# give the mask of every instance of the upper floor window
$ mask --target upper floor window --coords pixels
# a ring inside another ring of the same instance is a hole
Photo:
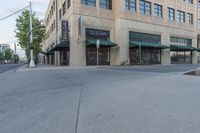
[[[125,9],[128,10],[132,11],[132,12],[136,11],[136,0],[125,0]]]
[[[198,0],[198,9],[200,9],[200,0]]]
[[[162,18],[162,5],[154,4],[154,16]]]
[[[180,22],[185,22],[185,12],[178,10],[177,11],[177,21]]]
[[[63,10],[63,16],[66,12],[66,1],[65,1],[62,6]]]
[[[70,8],[71,4],[71,0],[67,0],[67,8]]]
[[[62,10],[60,8],[59,13],[59,20],[61,20],[62,14]]]
[[[193,4],[193,0],[188,0],[189,5],[190,4]]]
[[[172,8],[168,8],[168,19],[171,20],[175,20],[175,10]]]
[[[100,8],[107,9],[113,10],[112,9],[112,0],[100,0],[99,2]]]
[[[96,0],[81,0],[81,4],[89,5],[92,6],[96,6]]]
[[[53,9],[55,12],[55,1],[53,1]]]
[[[193,24],[193,14],[189,13],[187,15],[188,22],[189,24]]]
[[[200,19],[198,19],[198,27],[200,30]]]
[[[56,27],[56,23],[54,19],[53,26],[54,30]]]
[[[143,14],[147,15],[151,15],[151,3],[149,2],[144,0],[140,0],[140,5],[139,3],[140,7],[140,13]]]

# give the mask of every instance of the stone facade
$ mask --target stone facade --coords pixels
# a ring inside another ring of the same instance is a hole
[[[104,9],[99,8],[99,0],[96,0],[96,6],[90,6],[81,4],[81,0],[71,0],[69,9],[68,7],[68,0],[66,0],[66,13],[63,16],[63,4],[65,0],[50,0],[49,6],[46,15],[46,28],[48,32],[48,37],[43,44],[43,50],[47,52],[47,49],[49,49],[54,45],[60,43],[61,33],[61,21],[66,19],[69,23],[69,35],[70,45],[69,49],[70,53],[69,60],[69,64],[72,66],[86,66],[86,58],[85,29],[88,28],[104,30],[110,31],[110,41],[115,42],[118,46],[110,48],[110,65],[120,65],[127,61],[127,64],[130,64],[129,51],[129,31],[145,33],[161,35],[161,43],[170,46],[170,37],[173,36],[177,37],[184,38],[192,39],[192,46],[197,48],[197,36],[199,32],[198,27],[198,17],[199,19],[197,4],[198,4],[196,0],[193,0],[193,4],[189,4],[187,1],[183,3],[183,0],[147,0],[151,2],[151,15],[145,15],[140,13],[139,4],[139,0],[136,0],[136,12],[131,12],[125,9],[125,0],[112,0],[112,10]],[[161,49],[161,64],[171,64],[170,53],[170,49]],[[162,18],[154,17],[154,3],[162,5]],[[49,55],[50,60],[54,58],[53,64],[60,65],[60,60],[61,58],[60,51],[54,51],[54,55]],[[177,10],[185,11],[186,16],[186,20],[184,23],[176,21]],[[175,20],[173,21],[168,20],[168,7],[175,9]],[[78,20],[80,16],[82,16],[83,22],[82,32],[83,34],[79,37],[79,25]],[[197,51],[192,51],[192,63],[197,63]],[[189,24],[187,20],[187,13],[193,14],[193,24]],[[50,34],[48,29],[51,29],[53,23],[53,29]],[[61,9],[61,18],[59,18],[60,14],[59,13]],[[49,17],[52,11],[53,10],[51,17]],[[53,8],[55,3],[55,9]],[[48,63],[52,64],[51,62]]]

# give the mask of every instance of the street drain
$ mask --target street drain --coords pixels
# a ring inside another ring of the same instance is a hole
[[[195,70],[193,71],[189,71],[191,72],[184,73],[184,75],[191,75],[196,76],[200,76],[200,70]]]

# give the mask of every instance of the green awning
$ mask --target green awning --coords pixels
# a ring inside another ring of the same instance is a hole
[[[190,46],[174,45],[170,45],[170,50],[173,51],[197,51],[197,48]]]
[[[104,46],[111,47],[117,46],[118,45],[113,42],[105,40],[100,40],[100,46]],[[89,46],[96,46],[96,44],[97,40],[95,39],[87,39],[86,41],[86,45]]]
[[[69,46],[70,42],[68,41],[65,41],[61,42],[61,43],[56,45],[56,46],[53,47],[51,51],[60,51],[60,50],[69,48]]]
[[[129,47],[139,47],[139,46],[143,47],[156,48],[161,49],[165,49],[170,48],[168,46],[160,44],[161,43],[154,43],[140,42],[129,42]]]
[[[200,48],[196,48],[197,51],[200,52]]]

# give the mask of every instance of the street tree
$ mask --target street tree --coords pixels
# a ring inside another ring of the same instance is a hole
[[[24,10],[21,15],[16,19],[16,31],[15,29],[16,36],[20,45],[25,51],[27,59],[30,59],[30,48],[33,48],[34,52],[34,57],[37,61],[37,56],[40,52],[41,51],[41,47],[40,44],[45,37],[45,30],[40,28],[34,30],[33,33],[33,43],[31,44],[29,44],[29,36],[27,36],[27,35],[30,30],[29,24],[30,24],[29,18],[30,14],[29,15],[29,10]],[[35,13],[33,13],[32,18],[32,20],[33,28],[39,26],[41,26],[41,22],[38,17],[37,18]]]
[[[0,64],[2,64],[4,60],[4,53],[0,51]]]
[[[8,60],[7,61],[12,59],[12,50],[10,49],[8,49],[4,51],[4,60]]]
[[[15,54],[13,56],[13,60],[15,64],[19,63],[19,55]]]

